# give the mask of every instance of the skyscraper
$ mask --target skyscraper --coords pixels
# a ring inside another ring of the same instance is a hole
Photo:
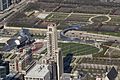
[[[60,80],[60,78],[63,72],[63,62],[61,50],[62,49],[58,48],[58,44],[57,35],[58,37],[57,31],[57,27],[55,23],[52,23],[48,25],[47,38],[48,42],[47,40],[47,47],[48,57],[50,58],[52,69],[51,74],[53,75],[51,75],[53,80]]]
[[[9,62],[8,61],[4,61],[2,60],[2,56],[0,54],[0,80],[6,77],[6,75],[10,74],[9,73]]]
[[[58,48],[57,35],[57,27],[55,23],[52,23],[48,25],[47,38],[48,42],[47,43],[47,49],[48,55],[54,57],[55,58],[56,57],[55,50],[59,49]]]
[[[56,80],[62,80],[60,79],[63,73],[63,60],[61,50],[62,49],[58,48],[55,53],[57,54],[57,73],[58,79]]]
[[[8,8],[13,4],[19,4],[17,3],[21,2],[21,0],[0,0],[0,11],[3,11]]]
[[[0,11],[2,11],[8,8],[12,3],[11,1],[13,0],[0,0]]]

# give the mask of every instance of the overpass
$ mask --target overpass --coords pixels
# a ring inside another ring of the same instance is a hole
[[[65,41],[77,41],[81,39],[70,37],[66,36],[65,34],[69,31],[75,30],[79,30],[80,28],[80,26],[73,26],[71,27],[70,25],[70,28],[64,29],[64,30],[60,32],[60,36],[62,40],[63,39]]]
[[[89,33],[85,31],[78,31],[80,30],[80,26],[70,26],[69,28],[62,30],[58,30],[58,38],[63,38],[61,39],[71,41],[76,40],[74,41],[83,40],[90,40],[102,42],[112,41],[116,41],[120,42],[120,37],[107,35],[99,34]],[[26,28],[24,29],[29,29],[32,34],[46,35],[47,29],[43,29],[33,28]],[[13,32],[17,32],[22,28],[18,27],[9,27],[5,26],[5,30],[6,29]]]
[[[102,42],[115,41],[116,41],[120,42],[120,37],[113,36],[107,35],[98,34],[90,33],[83,31],[78,31],[80,28],[80,26],[72,26],[68,28],[63,30],[62,32],[61,30],[59,34],[61,38],[62,39],[66,41],[88,41],[95,42],[93,41]]]

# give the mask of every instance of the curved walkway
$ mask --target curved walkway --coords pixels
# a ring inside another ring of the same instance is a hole
[[[63,40],[68,41],[78,41],[79,39],[78,38],[74,38],[68,37],[65,35],[66,32],[74,30],[79,30],[80,28],[80,26],[71,26],[70,28],[64,29],[64,30],[60,32],[60,36]]]
[[[108,15],[95,15],[97,16],[90,17],[88,21],[89,21],[91,25],[92,24],[95,22],[91,20],[93,19],[101,16],[107,17],[109,19],[107,20],[102,22],[103,24],[109,22],[111,19],[112,18]]]

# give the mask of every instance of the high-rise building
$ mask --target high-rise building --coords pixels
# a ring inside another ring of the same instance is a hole
[[[2,11],[8,8],[13,4],[17,4],[22,0],[0,0],[0,11]]]
[[[55,23],[52,23],[48,25],[47,38],[48,42],[47,40],[47,50],[48,54],[47,54],[50,59],[49,59],[51,66],[52,70],[51,68],[51,76],[52,80],[60,80],[61,75],[62,77],[63,69],[63,62],[61,50],[62,49],[58,48],[58,42],[57,38],[58,34],[57,31],[57,27]]]
[[[5,66],[0,66],[0,80],[6,77],[6,70]]]
[[[8,8],[12,3],[11,1],[13,0],[0,0],[0,11],[2,11]]]
[[[7,61],[3,61],[1,55],[0,56],[0,80],[6,77],[6,75],[10,74],[9,73],[9,62]]]
[[[53,57],[56,58],[55,50],[59,49],[58,48],[57,35],[57,27],[55,23],[52,23],[48,25],[47,38],[48,42],[47,43],[47,49],[48,55]],[[56,60],[56,59],[55,58],[55,60]]]
[[[58,80],[61,80],[61,77],[63,73],[63,60],[61,50],[62,49],[58,48],[55,53],[57,54],[57,72]]]

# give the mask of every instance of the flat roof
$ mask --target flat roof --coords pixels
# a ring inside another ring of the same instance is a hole
[[[44,78],[47,73],[49,73],[48,66],[50,65],[42,64],[36,64],[26,75],[25,77],[39,78]]]
[[[46,13],[40,13],[37,17],[41,19],[44,19],[50,14]]]
[[[17,55],[18,54],[12,54],[14,55],[10,56],[10,59],[14,59]]]
[[[11,38],[8,37],[0,37],[0,43],[5,43]]]

